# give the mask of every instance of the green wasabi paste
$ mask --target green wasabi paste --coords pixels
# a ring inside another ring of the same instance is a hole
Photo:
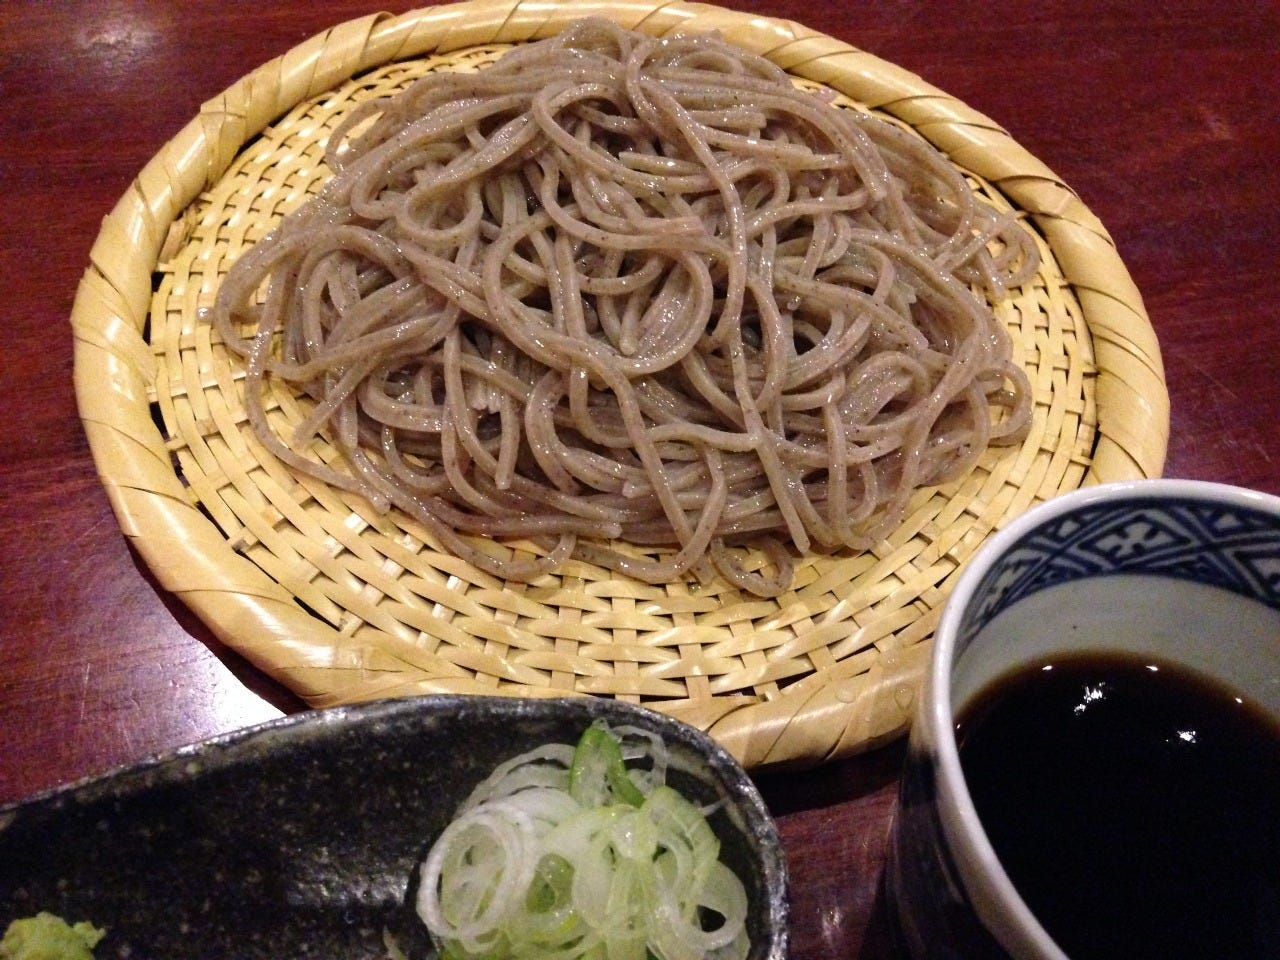
[[[61,917],[43,911],[34,916],[15,920],[8,926],[0,943],[0,960],[93,960],[92,950],[106,933],[84,920],[69,926]]]

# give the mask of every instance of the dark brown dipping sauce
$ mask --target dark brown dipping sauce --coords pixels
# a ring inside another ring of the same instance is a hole
[[[1092,655],[1046,663],[999,680],[977,697],[957,722],[960,759],[980,820],[1019,894],[1071,960],[1181,960],[1280,957],[1280,724],[1215,682],[1181,668],[1126,655]]]

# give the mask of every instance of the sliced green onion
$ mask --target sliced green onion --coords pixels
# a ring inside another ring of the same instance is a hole
[[[615,799],[632,806],[641,806],[645,796],[629,777],[619,740],[603,726],[593,724],[583,734],[575,750],[569,776],[569,794],[584,807],[605,806]]]
[[[417,910],[447,960],[743,960],[748,952],[746,892],[740,879],[719,859],[720,845],[702,810],[665,783],[667,759],[663,741],[648,732],[594,723],[575,745],[547,745],[502,764],[475,790],[433,846],[421,868]]]

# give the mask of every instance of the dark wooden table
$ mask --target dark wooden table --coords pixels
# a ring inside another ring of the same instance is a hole
[[[371,11],[356,0],[188,0],[172,4],[147,0],[8,0],[0,5],[0,309],[8,337],[0,360],[0,803],[223,731],[302,709],[302,703],[224,648],[155,581],[125,544],[95,474],[73,397],[69,311],[100,221],[146,161],[210,98],[252,68],[330,25]],[[1280,10],[1273,2],[1082,0],[884,0],[874,3],[775,0],[727,5],[799,20],[914,71],[994,119],[1073,187],[1108,228],[1144,297],[1162,347],[1173,410],[1166,475],[1221,480],[1280,494],[1280,299],[1275,292],[1280,234]],[[783,834],[793,873],[793,955],[798,958],[891,956],[876,892],[901,756],[900,744],[810,772],[760,778]]]

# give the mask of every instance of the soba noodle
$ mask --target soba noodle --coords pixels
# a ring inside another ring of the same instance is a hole
[[[226,344],[245,358],[248,417],[264,445],[289,466],[417,518],[445,549],[501,578],[529,580],[578,558],[652,583],[719,574],[746,591],[773,596],[791,584],[794,552],[866,548],[900,522],[913,490],[960,476],[990,444],[1019,440],[1029,422],[1030,388],[988,303],[1035,272],[1035,246],[1017,221],[978,201],[962,175],[933,148],[890,123],[799,89],[773,64],[708,35],[656,39],[592,18],[551,39],[516,47],[479,73],[431,73],[395,97],[358,106],[333,136],[325,158],[335,173],[324,189],[233,265],[219,292],[213,317]],[[279,436],[267,412],[273,380],[316,401],[290,436]],[[484,544],[486,539],[524,541],[528,560]],[[322,435],[342,454],[333,465],[312,452]]]

